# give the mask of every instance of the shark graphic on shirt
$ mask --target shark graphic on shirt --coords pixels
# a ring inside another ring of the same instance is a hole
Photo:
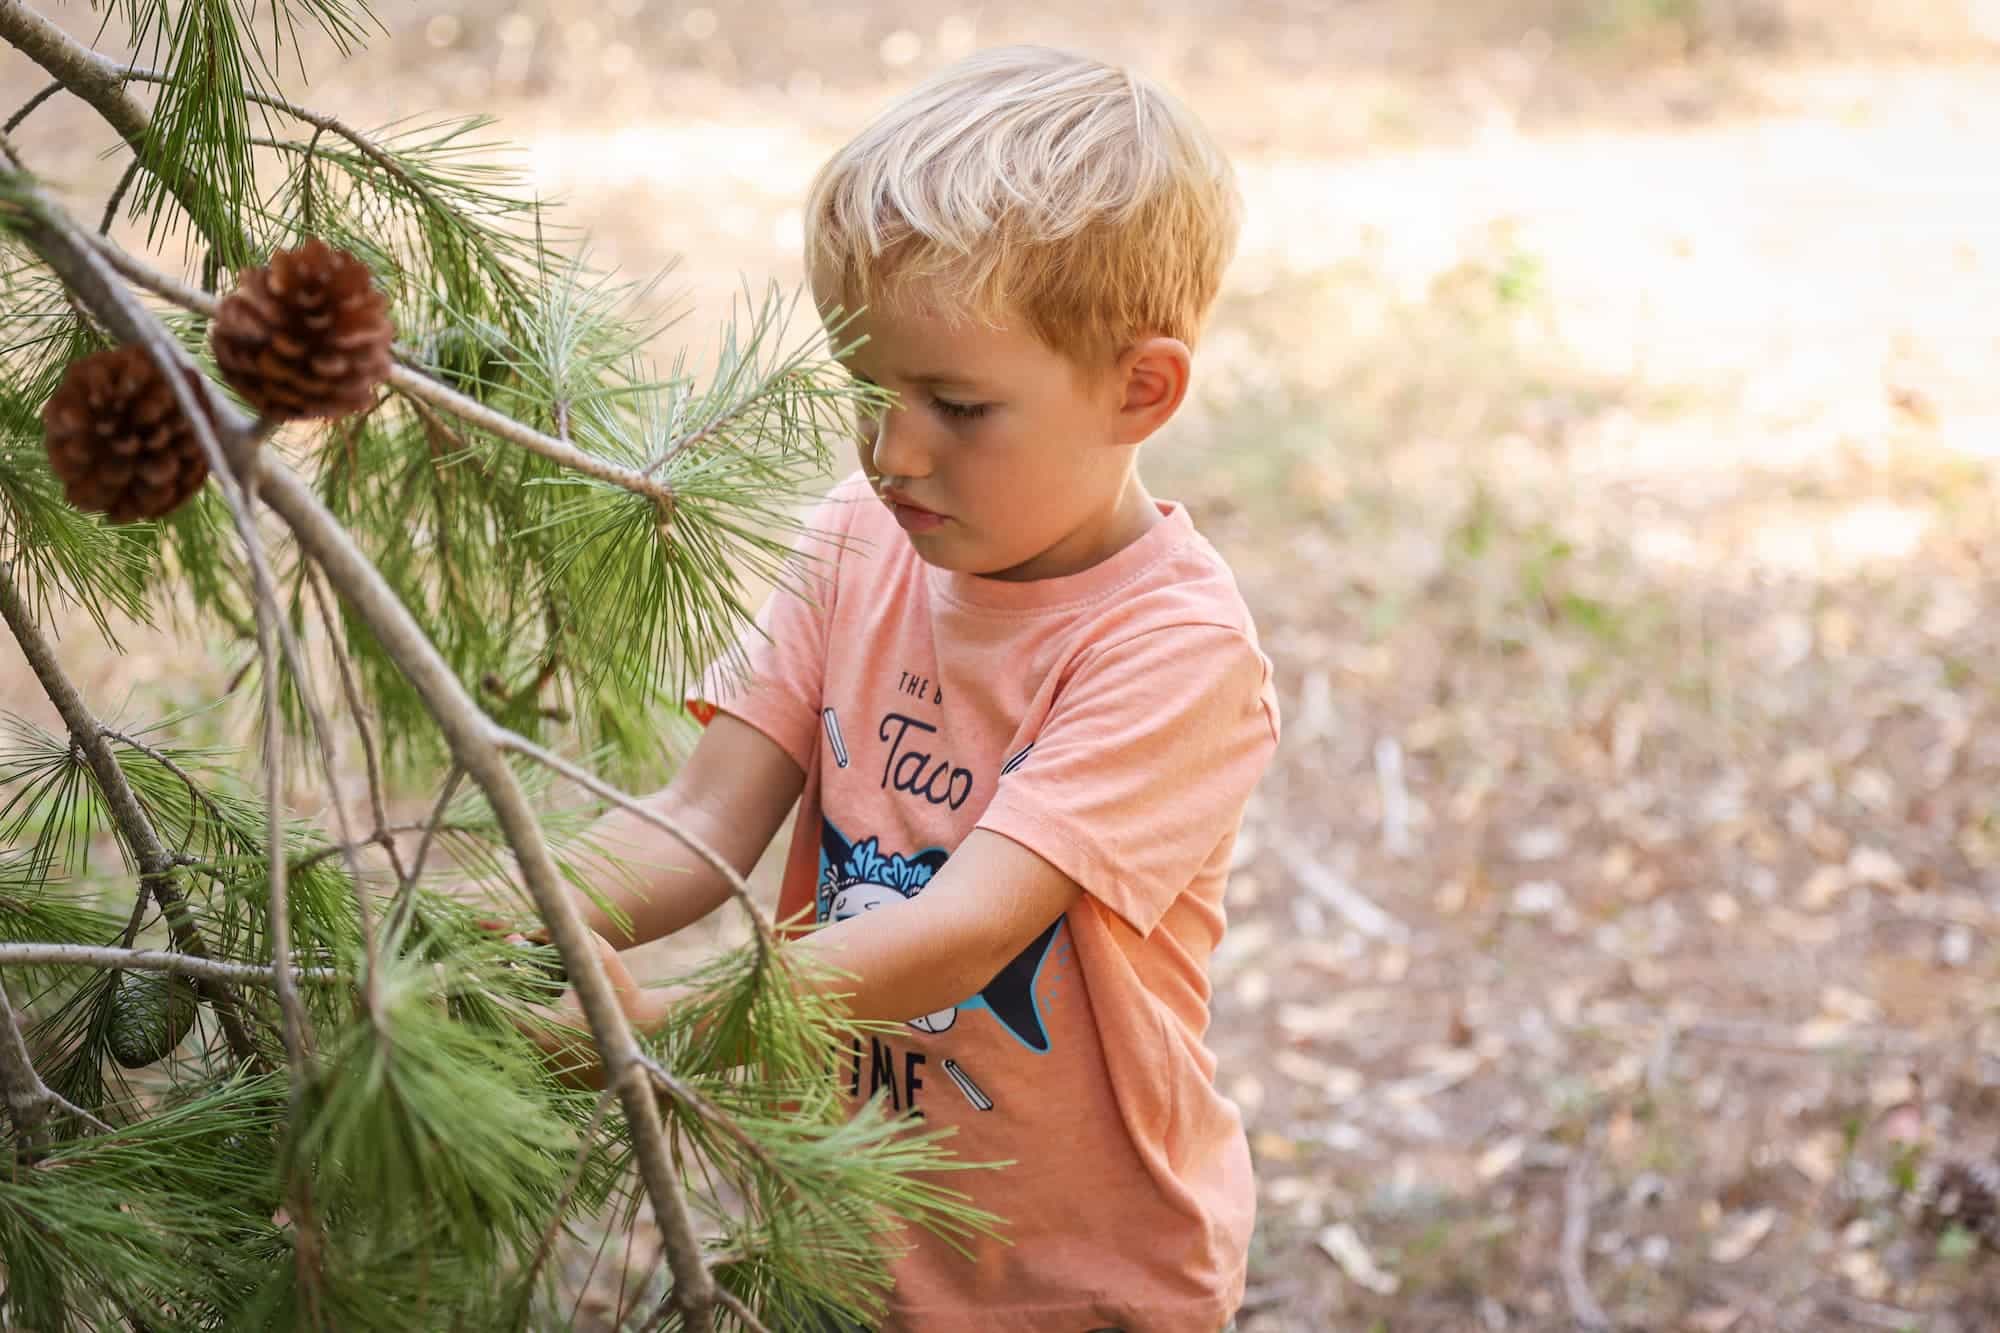
[[[856,842],[823,817],[815,909],[819,922],[842,921],[918,895],[948,859],[949,852],[935,846],[913,854],[883,853],[875,836]],[[1050,1041],[1036,996],[1036,984],[1064,922],[1059,916],[975,995],[950,1008],[909,1020],[911,1026],[933,1035],[952,1029],[960,1012],[985,1008],[1017,1042],[1039,1054],[1050,1050]]]

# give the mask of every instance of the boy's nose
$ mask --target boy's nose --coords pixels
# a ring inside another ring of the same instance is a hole
[[[929,471],[927,451],[917,439],[914,425],[908,419],[908,413],[899,409],[893,409],[883,413],[877,421],[870,453],[876,473],[900,476],[925,476]]]

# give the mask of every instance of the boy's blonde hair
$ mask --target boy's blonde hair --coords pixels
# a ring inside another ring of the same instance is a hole
[[[971,55],[898,100],[823,166],[810,189],[805,215],[806,261],[816,283],[833,285],[848,308],[879,302],[903,279],[939,281],[968,314],[990,320],[1017,313],[1046,344],[1084,366],[1109,358],[1142,335],[1163,334],[1193,345],[1235,246],[1241,206],[1229,162],[1192,116],[1163,91],[1123,69],[1049,48],[1016,45]]]

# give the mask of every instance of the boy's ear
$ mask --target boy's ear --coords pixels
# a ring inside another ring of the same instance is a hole
[[[1191,350],[1179,339],[1163,336],[1148,336],[1120,354],[1115,378],[1120,396],[1114,424],[1114,439],[1118,444],[1137,445],[1167,423],[1186,397],[1191,371]]]

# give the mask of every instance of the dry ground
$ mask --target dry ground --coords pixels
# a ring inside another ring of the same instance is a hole
[[[697,345],[742,275],[796,279],[797,196],[814,163],[888,92],[970,45],[1028,36],[1133,60],[1186,92],[1238,155],[1251,212],[1242,254],[1201,361],[1200,400],[1152,450],[1155,490],[1183,498],[1237,566],[1281,676],[1287,738],[1249,820],[1218,983],[1214,1045],[1252,1128],[1263,1204],[1244,1331],[1557,1329],[1592,1313],[1634,1330],[2000,1328],[2000,1260],[1909,1225],[1909,1178],[1948,1153],[1992,1156],[2000,1133],[1999,737],[2000,481],[2000,7],[1695,0],[1101,4],[1087,20],[1028,4],[994,15],[919,3],[561,6],[462,9],[430,1],[383,15],[396,34],[348,67],[325,63],[307,100],[364,120],[439,108],[498,111],[528,173],[594,234],[597,257],[645,272],[677,254]],[[178,665],[150,646],[82,673],[98,696],[165,694]],[[80,186],[95,179],[78,123],[48,117],[23,148],[71,154]]]

